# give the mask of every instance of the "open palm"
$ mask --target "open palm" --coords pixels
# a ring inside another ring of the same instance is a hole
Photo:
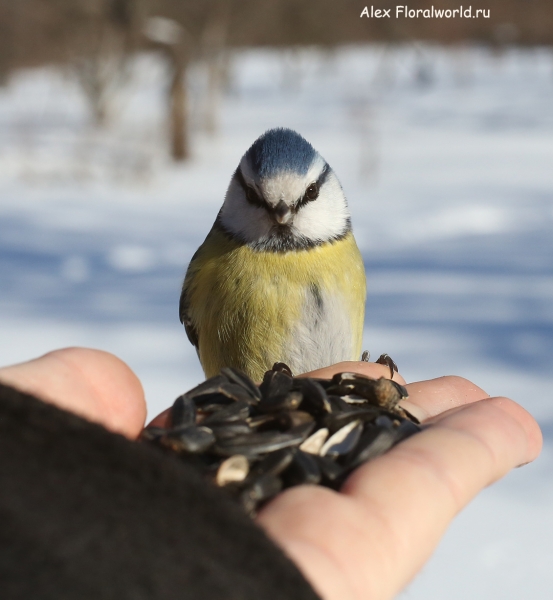
[[[409,392],[409,410],[429,425],[423,432],[406,440],[381,457],[358,468],[338,492],[317,486],[299,486],[282,492],[262,510],[257,520],[270,536],[294,561],[324,600],[390,599],[409,582],[429,557],[453,517],[482,489],[504,475],[511,469],[536,458],[541,448],[541,433],[535,421],[523,408],[507,398],[489,398],[485,392],[465,379],[454,377],[443,378],[407,384]],[[144,426],[146,409],[142,387],[135,375],[122,361],[109,353],[79,348],[54,351],[33,361],[0,369],[0,380],[129,437],[136,438]],[[330,377],[335,371],[354,370],[373,377],[386,376],[390,371],[381,365],[365,363],[344,363],[315,372],[317,377]],[[155,421],[158,425],[166,418],[163,413]]]

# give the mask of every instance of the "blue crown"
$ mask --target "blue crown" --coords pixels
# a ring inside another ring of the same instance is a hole
[[[276,128],[267,131],[255,141],[245,154],[252,168],[260,179],[269,178],[282,171],[291,171],[301,175],[305,175],[317,154],[316,149],[300,135],[291,129],[283,128]]]

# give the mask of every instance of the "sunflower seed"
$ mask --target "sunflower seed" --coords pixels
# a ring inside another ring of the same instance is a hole
[[[356,447],[346,459],[345,465],[351,470],[361,464],[379,456],[388,450],[394,445],[396,438],[395,431],[378,426],[374,426],[364,431]]]
[[[379,405],[389,409],[395,408],[399,401],[407,397],[407,390],[399,384],[389,379],[382,377],[376,381],[374,388],[376,398]]]
[[[288,467],[292,461],[297,451],[296,448],[283,448],[267,455],[255,464],[251,471],[251,478],[255,479],[265,474],[278,475]]]
[[[340,429],[329,438],[322,447],[320,451],[320,456],[335,456],[344,455],[353,450],[361,435],[363,428],[361,421],[355,420]]]
[[[246,512],[252,516],[255,516],[255,511],[260,503],[273,497],[281,491],[282,487],[282,480],[277,476],[270,474],[266,474],[262,476],[249,487],[242,491],[240,495],[240,500]]]
[[[305,423],[302,423],[292,427],[288,431],[288,433],[302,437],[300,438],[302,443],[312,432],[316,426],[316,422],[309,422]]]
[[[158,440],[167,433],[166,429],[158,427],[150,427],[152,426],[144,428],[141,433],[140,438],[145,441],[152,442]]]
[[[365,397],[356,395],[351,393],[348,393],[340,397],[346,403],[350,405],[359,404],[367,404],[367,400]]]
[[[334,482],[339,481],[344,473],[344,468],[329,457],[323,456],[313,456],[321,470],[322,480],[333,487]]]
[[[326,428],[321,428],[305,440],[299,447],[300,450],[306,453],[313,454],[319,454],[321,449],[329,435],[329,430]]]
[[[196,420],[196,408],[193,399],[185,394],[183,394],[176,399],[170,412],[170,421],[172,428],[180,428],[194,425]]]
[[[211,423],[225,423],[244,420],[248,418],[250,414],[250,405],[247,403],[242,401],[238,401],[222,407],[220,409],[215,411],[203,420],[202,424],[207,425]]]
[[[270,414],[265,414],[261,415],[251,416],[246,419],[251,428],[257,430],[263,430],[264,427],[276,427],[278,415]],[[286,427],[287,430],[290,427]]]
[[[275,362],[271,370],[273,371],[282,372],[292,377],[292,372],[289,366],[284,363],[280,362]]]
[[[332,407],[328,399],[327,392],[321,384],[314,380],[306,378],[300,378],[296,380],[296,386],[303,394],[303,401],[301,405],[302,410],[306,410],[314,414],[318,415],[332,412]]]
[[[419,425],[408,420],[409,419],[404,419],[396,429],[396,441],[398,442],[405,439],[410,436],[421,431],[422,427]]]
[[[351,406],[343,399],[339,396],[333,395],[329,395],[328,397],[331,407],[333,413],[348,411],[348,413],[351,409]]]
[[[247,421],[251,428],[257,431],[267,431],[272,430],[287,431],[295,427],[308,423],[314,423],[314,417],[305,411],[300,411],[294,410],[292,411],[281,411],[277,413],[268,413],[248,418]]]
[[[314,457],[310,454],[299,450],[295,454],[291,463],[282,476],[283,481],[286,486],[290,486],[304,484],[318,484],[322,476],[320,467]]]
[[[208,394],[213,394],[218,392],[221,385],[228,382],[227,378],[221,375],[217,375],[208,379],[191,390],[185,393],[185,395],[191,398]]]
[[[332,383],[339,385],[343,384],[354,383],[362,379],[364,380],[371,379],[358,373],[352,372],[342,372],[340,373],[336,373],[332,378]]]
[[[240,385],[229,382],[226,377],[218,376],[212,379],[217,380],[211,385],[207,385],[198,393],[198,388],[201,388],[202,384],[186,395],[194,399],[196,406],[200,408],[210,403],[227,404],[233,401],[243,401],[250,405],[257,403],[257,399],[251,396],[249,392]],[[208,384],[211,380],[207,380],[204,384]]]
[[[270,498],[277,494],[282,488],[282,481],[278,476],[268,473],[259,478],[251,487],[249,491],[250,496],[258,501],[262,501]]]
[[[313,378],[309,378],[310,380],[315,382],[322,386],[325,390],[328,390],[332,383],[330,379]],[[300,377],[302,378],[296,378],[295,381],[298,381],[308,379],[304,377]]]
[[[331,434],[333,434],[340,429],[349,423],[355,420],[359,420],[362,422],[372,422],[381,414],[381,410],[379,408],[366,404],[361,408],[350,408],[350,412],[333,413],[324,417],[322,422],[329,430]]]
[[[278,412],[284,410],[294,410],[298,408],[303,398],[302,393],[297,391],[291,391],[284,394],[265,397],[261,400],[256,409],[261,413],[265,413]]]
[[[342,396],[346,394],[356,399],[360,397],[370,401],[376,402],[376,393],[375,389],[379,380],[375,380],[356,373],[345,372],[334,375],[332,382],[336,386],[336,390]],[[336,394],[334,386],[330,389]]]
[[[257,398],[252,396],[243,386],[235,383],[225,383],[220,386],[220,393],[235,401],[242,401],[251,404],[255,404],[259,401]]]
[[[227,406],[233,404],[233,400],[221,393],[212,393],[194,397],[194,402],[198,411],[204,413],[208,413],[223,409]]]
[[[261,400],[262,395],[259,389],[253,381],[244,373],[232,367],[224,367],[220,372],[227,377],[230,382],[237,384],[244,388],[254,399]]]
[[[217,485],[224,486],[232,482],[241,482],[245,480],[249,471],[249,463],[246,457],[242,455],[233,455],[222,462],[217,470],[216,479]]]
[[[389,429],[393,429],[394,425],[393,421],[391,420],[389,416],[385,415],[381,415],[376,418],[375,423],[376,425]]]
[[[307,412],[296,410],[290,411],[283,411],[275,415],[275,424],[283,430],[288,430],[298,426],[310,423],[314,423],[314,417]]]
[[[238,435],[248,435],[252,433],[252,430],[246,421],[234,421],[223,423],[220,422],[210,423],[209,427],[213,432],[217,440],[217,441],[232,438]],[[201,423],[205,425],[205,421]]]
[[[402,399],[407,397],[407,390],[399,384],[389,379],[383,377],[376,380],[354,373],[337,373],[332,380],[333,385],[329,389],[329,393],[339,394],[347,401],[351,401],[351,399],[361,397],[376,405],[386,408],[393,409],[398,403]],[[350,397],[343,397],[346,395]]]
[[[273,396],[279,396],[288,393],[292,389],[294,381],[292,377],[284,372],[273,371],[266,372],[262,383],[260,386],[260,392],[265,399]]]
[[[215,436],[211,429],[202,426],[198,427],[194,426],[190,426],[182,429],[176,429],[169,432],[162,438],[163,445],[177,452],[202,453],[212,446],[215,441]]]
[[[297,446],[307,437],[308,433],[299,429],[306,426],[300,426],[284,433],[271,431],[265,432],[253,433],[249,435],[238,435],[228,439],[217,441],[214,447],[214,451],[218,454],[224,456],[229,456],[233,454],[243,454],[248,457],[255,456],[288,447]],[[298,428],[298,432],[293,430]]]

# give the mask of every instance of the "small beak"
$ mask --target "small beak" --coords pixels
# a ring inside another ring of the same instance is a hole
[[[279,225],[284,225],[288,223],[292,216],[292,213],[288,205],[281,199],[278,204],[274,207],[273,214],[275,219]]]

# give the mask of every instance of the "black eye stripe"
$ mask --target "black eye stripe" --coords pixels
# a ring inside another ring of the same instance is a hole
[[[243,175],[240,168],[236,169],[235,176],[238,182],[243,190],[245,195],[248,202],[253,205],[259,207],[267,208],[266,203],[260,198],[255,189],[247,184]]]
[[[307,189],[308,189],[313,185],[317,185],[317,194],[315,198],[309,198],[306,192],[302,198],[297,202],[296,207],[296,211],[308,203],[314,201],[318,197],[320,190],[322,186],[325,182],[330,172],[330,169],[328,165],[325,165],[318,179],[314,182],[309,185]]]

